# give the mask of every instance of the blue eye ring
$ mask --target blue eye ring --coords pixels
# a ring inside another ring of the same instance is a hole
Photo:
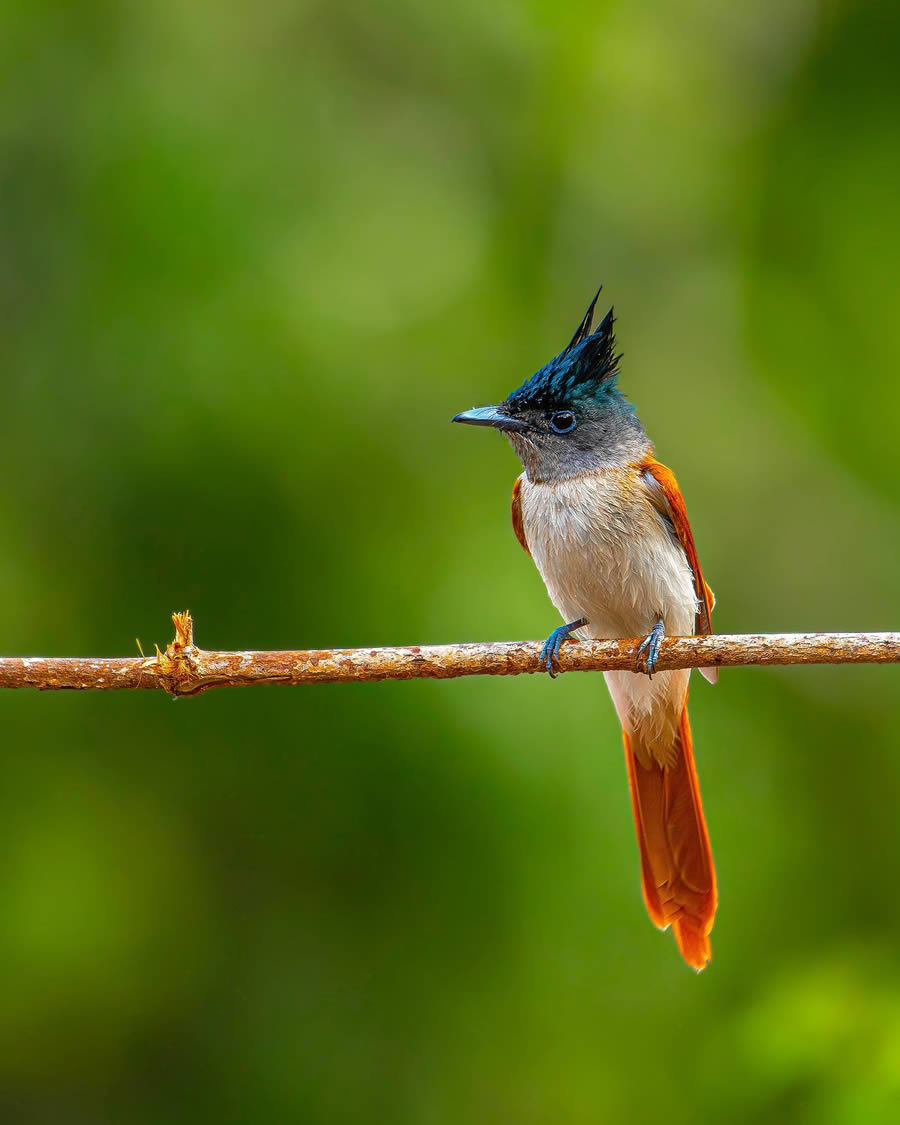
[[[577,420],[573,412],[568,410],[554,412],[550,419],[550,425],[554,432],[558,434],[566,434],[574,430],[577,424]]]

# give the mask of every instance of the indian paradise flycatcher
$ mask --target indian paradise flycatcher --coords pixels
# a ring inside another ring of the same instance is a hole
[[[603,673],[622,726],[629,783],[641,860],[643,896],[651,920],[662,930],[671,926],[683,959],[699,972],[711,958],[710,934],[717,905],[716,879],[695,764],[687,707],[689,669],[653,673],[664,635],[710,634],[714,596],[703,579],[680,487],[671,471],[655,459],[653,445],[618,385],[612,308],[591,332],[597,293],[567,348],[497,406],[472,409],[456,416],[452,421],[496,428],[507,435],[524,468],[513,488],[512,519],[516,537],[533,559],[565,624],[552,632],[542,651],[542,664],[552,676],[561,644],[568,638],[645,638],[636,652],[636,671],[608,671]],[[716,682],[717,668],[699,669],[709,682]]]

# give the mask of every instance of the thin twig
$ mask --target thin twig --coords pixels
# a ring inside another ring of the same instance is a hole
[[[175,696],[197,695],[212,688],[272,684],[338,683],[421,678],[445,679],[476,675],[520,675],[540,672],[540,642],[501,642],[339,650],[278,651],[205,651],[194,645],[192,616],[186,613],[174,615],[176,638],[153,657],[127,658],[0,658],[0,688],[34,688],[40,690],[129,690],[162,689]],[[729,635],[665,638],[659,651],[658,670],[720,666],[871,663],[900,663],[900,632],[876,633],[825,633]],[[639,639],[569,643],[562,647],[559,663],[560,671],[634,670]]]

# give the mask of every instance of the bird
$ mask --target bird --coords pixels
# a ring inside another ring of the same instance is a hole
[[[507,436],[524,469],[513,487],[512,522],[517,539],[536,565],[552,601],[565,623],[550,634],[541,650],[541,669],[556,677],[561,648],[567,639],[642,639],[635,651],[635,669],[603,673],[622,728],[629,787],[639,849],[643,899],[651,921],[660,929],[671,928],[683,960],[699,973],[711,961],[711,935],[717,904],[716,874],[700,793],[687,706],[690,670],[655,671],[665,635],[710,635],[714,596],[703,577],[682,493],[673,472],[656,459],[654,446],[618,383],[620,356],[616,351],[614,308],[592,329],[600,287],[567,347],[496,406],[477,407],[454,416],[452,422],[493,428]],[[702,668],[703,677],[715,684],[718,668]]]

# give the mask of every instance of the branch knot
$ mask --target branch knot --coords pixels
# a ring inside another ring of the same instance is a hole
[[[175,637],[163,653],[157,646],[155,668],[156,675],[162,687],[173,697],[196,695],[202,688],[202,679],[199,666],[199,658],[201,651],[193,642],[193,621],[189,610],[182,613],[175,613],[172,618],[175,628]]]

